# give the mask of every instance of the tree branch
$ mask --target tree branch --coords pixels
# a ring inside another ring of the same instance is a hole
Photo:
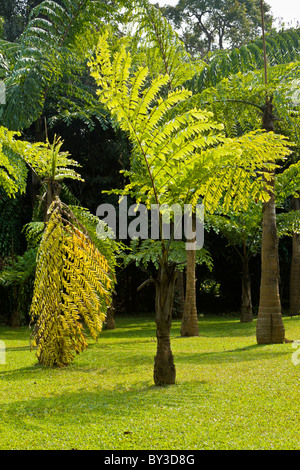
[[[152,277],[150,278],[145,281],[137,288],[137,292],[138,292],[148,285],[155,282],[155,281]]]

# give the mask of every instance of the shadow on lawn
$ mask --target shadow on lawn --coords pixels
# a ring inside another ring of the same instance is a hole
[[[255,335],[256,325],[256,318],[253,322],[245,323],[241,323],[238,317],[229,318],[204,316],[198,318],[199,332],[199,336],[202,337],[246,337]],[[118,318],[115,319],[116,327],[114,330],[106,330],[104,329],[102,334],[106,337],[120,338],[151,337],[155,337],[156,333],[155,320],[155,316],[152,318],[138,318],[138,317],[130,319]],[[180,336],[181,320],[176,318],[172,320],[171,336]]]
[[[145,416],[160,420],[159,416],[182,406],[183,395],[188,394],[190,403],[198,404],[200,399],[208,398],[210,392],[205,381],[196,381],[174,385],[158,387],[150,384],[150,380],[135,383],[128,386],[124,383],[120,383],[112,390],[80,390],[69,392],[57,392],[54,396],[40,397],[32,397],[25,400],[17,400],[1,406],[0,416],[5,416],[5,420],[13,422],[17,432],[32,426],[39,428],[49,428],[49,423],[53,426],[76,426],[79,422],[81,427],[90,424],[101,425],[101,419],[113,423],[116,419],[124,428],[124,435],[134,417],[139,426],[145,426]],[[190,388],[193,383],[194,392],[190,397]]]
[[[196,353],[177,353],[175,358],[177,362],[186,362],[196,364],[214,364],[235,362],[256,361],[260,361],[266,359],[273,359],[276,357],[286,355],[290,355],[291,351],[285,348],[271,351],[268,347],[274,345],[262,345],[254,344],[251,345],[234,349],[215,352],[215,351]],[[277,345],[280,347],[285,345]]]

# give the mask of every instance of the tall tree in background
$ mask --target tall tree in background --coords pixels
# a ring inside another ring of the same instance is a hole
[[[225,48],[235,48],[247,43],[261,35],[261,28],[259,0],[179,0],[175,7],[167,5],[161,8],[163,13],[179,32],[181,38],[185,44],[189,52],[194,56],[201,57],[205,56],[208,52]],[[265,4],[264,9],[268,29],[270,29],[272,24],[272,18],[269,12],[270,6]]]
[[[111,28],[116,27],[115,15],[124,2],[119,2],[116,7],[105,1],[83,0],[44,0],[31,10],[30,19],[20,37],[13,43],[6,41],[1,42],[0,69],[0,75],[6,86],[6,104],[0,108],[0,122],[6,127],[12,130],[24,130],[32,126],[36,126],[36,140],[44,141],[44,117],[49,125],[59,120],[68,123],[73,119],[78,118],[92,127],[93,119],[97,119],[103,123],[103,117],[101,111],[96,106],[95,89],[91,87],[91,82],[88,78],[86,63],[91,50],[95,47],[99,28],[104,24],[109,23]]]
[[[300,235],[299,231],[295,231],[292,236],[292,257],[290,273],[290,315],[296,315],[300,313]],[[299,197],[294,197],[292,203],[294,210],[300,213],[300,201]]]
[[[264,203],[263,208],[262,237],[261,260],[261,277],[259,306],[256,330],[256,336],[258,344],[279,343],[283,343],[285,336],[285,331],[282,319],[281,303],[279,287],[280,276],[279,271],[278,237],[276,223],[275,183],[275,171],[270,173],[271,181],[271,189],[269,193],[270,197],[268,201]],[[275,132],[274,120],[275,120],[272,94],[271,96],[266,89],[266,96],[263,110],[262,127],[268,132]],[[261,15],[263,38],[264,64],[264,83],[267,88],[268,83],[267,60],[265,41],[264,16],[263,0],[260,0],[261,4]]]
[[[299,142],[299,121],[288,90],[299,76],[299,31],[292,31],[276,34],[272,38],[264,38],[263,45],[258,48],[256,44],[243,47],[238,51],[226,52],[216,55],[206,69],[200,74],[201,78],[198,82],[198,88],[202,97],[202,103],[210,101],[215,114],[225,125],[229,135],[240,135],[251,129],[260,128],[271,134],[275,131],[289,136],[293,142]],[[269,190],[269,200],[264,204],[263,215],[262,260],[261,287],[259,310],[259,316],[257,324],[257,342],[262,343],[282,342],[284,338],[284,331],[281,313],[281,303],[279,295],[279,273],[278,240],[276,225],[276,212],[274,194],[276,181],[275,173],[271,172],[268,176],[268,181],[273,183]],[[205,88],[209,81],[212,86]],[[254,64],[259,66],[254,71]],[[222,81],[222,70],[225,76]],[[263,3],[261,10],[263,19]]]

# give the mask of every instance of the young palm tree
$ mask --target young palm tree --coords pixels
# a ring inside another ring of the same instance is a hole
[[[234,210],[247,205],[250,199],[257,198],[262,199],[266,195],[264,178],[276,165],[270,161],[288,155],[287,142],[280,136],[256,132],[237,139],[227,139],[222,132],[223,126],[214,122],[210,113],[187,105],[192,93],[182,87],[170,92],[165,97],[164,90],[170,79],[168,74],[156,76],[151,82],[147,66],[133,67],[130,53],[126,49],[126,43],[111,57],[111,50],[108,44],[108,33],[100,37],[97,50],[90,62],[91,73],[97,83],[99,98],[102,104],[106,106],[115,122],[128,135],[133,147],[130,171],[126,172],[130,182],[121,193],[135,195],[137,202],[143,202],[149,209],[154,202],[159,207],[166,203],[170,208],[174,202],[182,206],[189,202],[194,208],[201,196],[206,207],[212,211],[221,204],[225,211],[232,205]],[[166,384],[175,382],[175,368],[170,341],[170,332],[172,317],[173,300],[176,277],[176,264],[169,259],[169,244],[160,229],[161,250],[157,276],[154,280],[156,291],[156,320],[157,350],[154,367],[154,384]],[[162,215],[159,211],[161,228]]]
[[[13,285],[23,285],[35,271],[33,296],[31,305],[30,314],[34,323],[32,347],[37,347],[37,359],[45,365],[66,365],[88,345],[84,331],[82,320],[87,325],[92,336],[96,339],[105,319],[106,310],[110,303],[110,291],[114,281],[114,264],[111,260],[112,245],[109,250],[100,248],[94,236],[98,219],[89,215],[82,207],[72,210],[61,201],[58,196],[61,181],[67,178],[82,180],[79,174],[73,170],[79,163],[69,158],[68,152],[60,152],[62,141],[55,139],[54,143],[31,143],[15,139],[17,133],[0,127],[1,143],[0,154],[2,167],[0,173],[0,184],[9,196],[13,197],[18,190],[25,191],[26,179],[26,166],[30,167],[42,181],[45,188],[45,212],[44,223],[38,223],[38,231],[31,224],[31,240],[33,232],[39,231],[40,239],[33,252],[29,250],[23,258],[19,258],[18,265],[1,273],[0,282]]]
[[[136,2],[135,8],[133,8],[130,16],[130,20],[134,25],[135,34],[133,38],[133,43],[137,46],[133,53],[134,59],[139,63],[146,63],[149,70],[149,76],[156,77],[159,73],[168,74],[169,80],[167,90],[173,90],[189,81],[198,73],[202,70],[205,64],[200,61],[193,61],[187,51],[183,43],[173,29],[166,19],[161,13],[159,9],[150,4],[147,0],[141,0]],[[187,250],[187,257],[185,283],[185,290],[186,294],[184,298],[181,331],[181,336],[198,336],[199,332],[196,299],[196,279],[195,275],[196,261],[194,250]],[[139,41],[142,36],[144,41]]]

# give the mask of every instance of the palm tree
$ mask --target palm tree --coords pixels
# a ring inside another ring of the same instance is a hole
[[[280,64],[285,64],[299,57],[300,43],[299,31],[281,32],[273,36],[264,37],[264,23],[263,26],[263,42],[259,39],[247,46],[243,46],[238,50],[217,52],[215,59],[213,55],[210,64],[198,63],[200,70],[191,81],[191,87],[196,94],[195,102],[201,103],[206,102],[210,91],[207,87],[216,84],[226,77],[241,71],[245,73],[250,70],[262,67],[266,92],[267,72],[266,63],[267,59],[272,66],[280,68]],[[172,72],[176,78],[176,60],[169,60],[170,40],[174,34],[166,23],[163,27],[163,22],[158,13],[144,1],[138,3],[143,7],[139,17],[141,26],[138,30],[139,38],[146,30],[150,41],[156,43],[159,52],[155,57],[160,57],[161,63],[160,69],[150,53],[150,58],[147,62],[151,68],[156,64],[156,71]],[[218,98],[223,106],[225,101],[230,102],[233,109],[235,103],[241,105],[251,105],[260,112],[261,117],[255,118],[254,128],[261,128],[272,132],[274,128],[272,95],[266,94],[263,101],[254,99],[253,93],[246,97],[242,96],[240,100],[236,99],[236,89],[232,84],[233,98],[228,97],[226,82],[221,93],[217,94]],[[195,265],[192,253],[188,254],[186,294],[185,305],[185,314],[182,321],[182,333],[196,335],[198,330],[197,319],[195,281]],[[245,113],[244,119],[240,120],[240,109],[236,114],[232,114],[231,118],[226,117],[226,131],[237,133],[249,131],[249,122],[253,121],[253,116],[249,121],[249,112]],[[187,70],[195,69],[195,65],[181,46],[177,56],[188,65]],[[249,276],[244,274],[243,291],[249,305],[245,309],[250,309]],[[261,95],[261,81],[260,76],[255,85],[257,89],[254,94]],[[266,203],[264,213],[267,218],[268,207],[274,203],[272,196]],[[216,98],[213,89],[212,110],[216,109]],[[180,78],[186,82],[190,78],[181,73]],[[203,94],[202,99],[198,102],[197,90]],[[283,66],[281,78],[288,72]],[[264,22],[263,5],[261,5],[261,17]],[[247,264],[243,263],[243,272],[247,271]],[[246,84],[245,88],[254,86],[252,82]],[[277,248],[275,243],[274,252],[278,258]],[[236,125],[237,122],[241,124],[239,129]],[[261,303],[265,295],[262,292]],[[169,87],[173,86],[170,78]],[[192,326],[186,328],[190,321]],[[269,196],[272,192],[269,185]],[[275,284],[279,282],[278,275]],[[275,82],[280,84],[280,79]],[[264,267],[262,273],[266,272]]]
[[[107,108],[118,125],[127,135],[133,146],[131,170],[126,173],[130,181],[124,190],[116,191],[124,195],[129,193],[149,207],[154,203],[159,207],[166,203],[170,208],[175,202],[183,207],[188,201],[194,208],[200,196],[209,210],[213,211],[221,204],[226,211],[232,205],[234,209],[248,204],[252,198],[263,198],[265,185],[263,176],[275,166],[270,159],[282,158],[289,152],[284,137],[262,133],[252,133],[236,139],[227,139],[222,132],[223,126],[216,125],[212,119],[212,114],[193,107],[188,103],[192,93],[182,87],[170,92],[165,97],[164,90],[170,80],[169,74],[158,75],[150,81],[148,67],[132,65],[131,55],[126,48],[126,41],[114,55],[112,60],[108,39],[108,32],[100,37],[95,57],[90,61],[91,73],[97,83],[99,99]],[[159,265],[157,276],[153,280],[156,290],[156,325],[157,347],[154,368],[154,381],[156,385],[175,383],[176,374],[170,340],[170,334],[176,274],[176,264],[169,257],[170,243],[165,240],[161,229]],[[259,170],[261,177],[253,179]]]
[[[260,48],[255,44],[230,52],[225,52],[216,57],[209,66],[205,68],[194,82],[199,93],[195,98],[199,102],[209,104],[217,117],[225,123],[227,131],[230,135],[242,134],[252,128],[263,129],[269,133],[281,130],[294,138],[296,133],[291,130],[291,102],[287,97],[286,90],[290,85],[293,79],[299,76],[299,62],[289,63],[290,60],[299,60],[300,45],[299,38],[299,31],[288,31],[268,38],[264,37]],[[276,181],[273,169],[269,174],[267,179],[269,184],[268,197],[263,203],[261,283],[259,309],[257,325],[257,343],[284,342],[284,330],[281,312],[281,305],[279,293],[279,274],[278,241],[276,225],[276,211],[274,190]],[[252,70],[255,65],[262,67],[257,71]],[[273,66],[267,68],[267,61]],[[287,125],[289,121],[289,131]]]

